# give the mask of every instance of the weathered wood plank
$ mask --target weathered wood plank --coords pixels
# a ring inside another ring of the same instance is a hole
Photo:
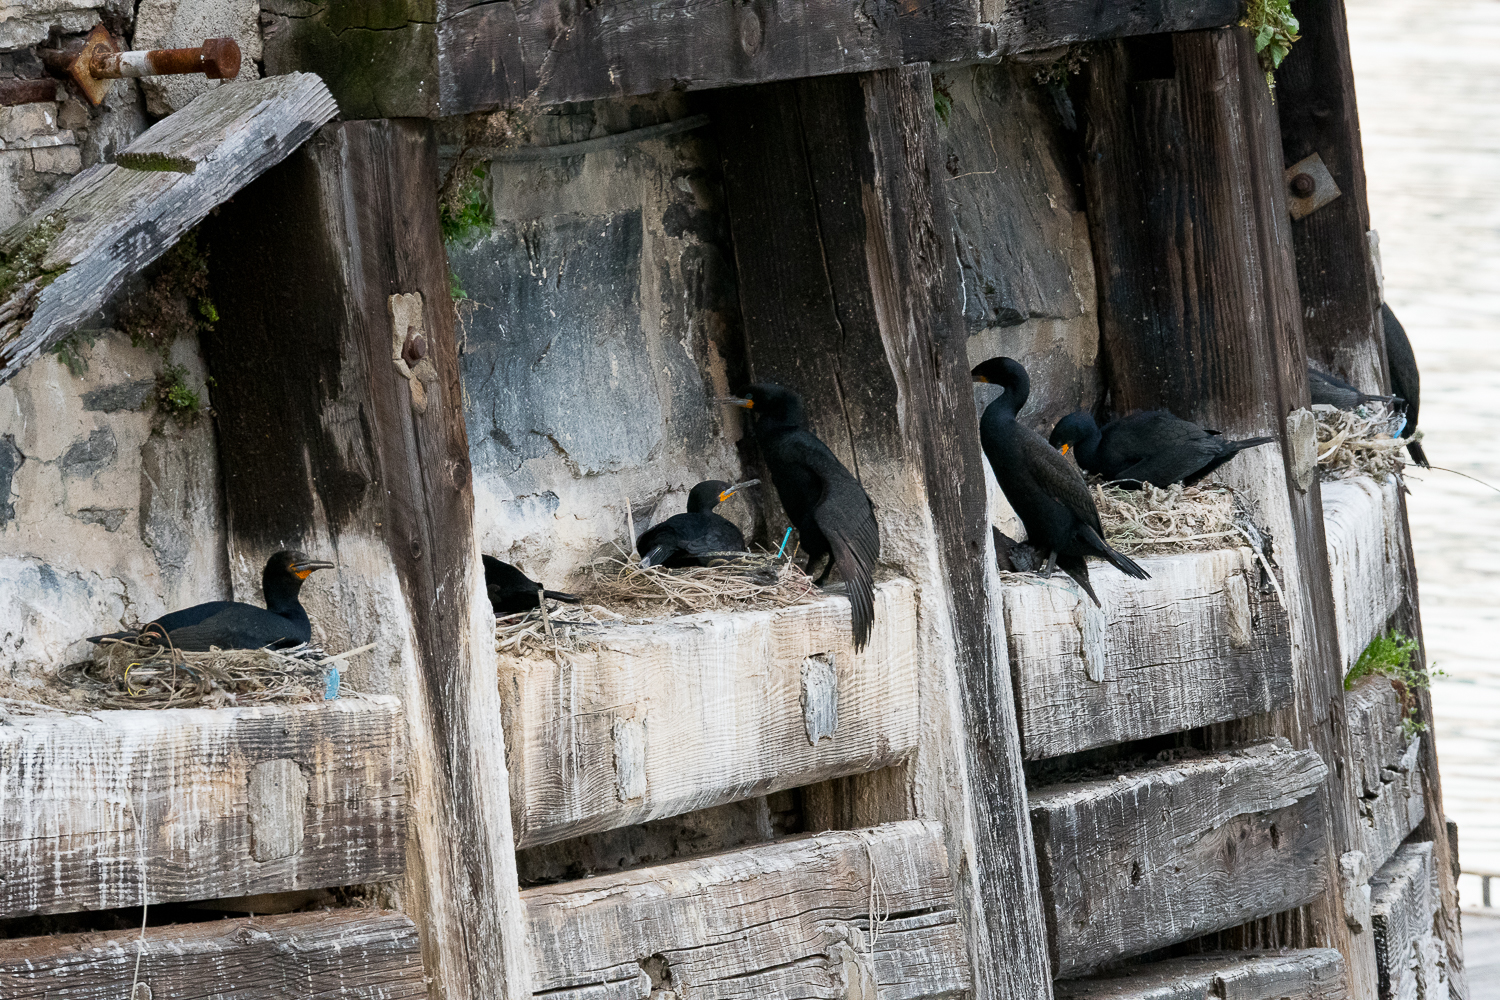
[[[1405,563],[1401,537],[1399,486],[1392,478],[1381,484],[1364,476],[1322,484],[1322,511],[1333,590],[1339,643],[1345,670],[1353,666],[1370,641],[1385,631],[1391,617],[1403,603],[1405,592]]]
[[[1099,609],[1072,588],[1029,575],[1006,578],[1005,611],[1011,666],[1018,696],[1023,756],[1038,759],[1249,716],[1287,705],[1294,695],[1288,620],[1275,595],[1259,587],[1259,566],[1248,547],[1139,559],[1153,576],[1148,582],[1128,581],[1120,574],[1103,574],[1095,585],[1104,608]]]
[[[1346,779],[1353,783],[1358,805],[1360,843],[1354,847],[1364,853],[1372,870],[1382,867],[1424,818],[1425,806],[1419,766],[1422,736],[1408,738],[1401,729],[1407,712],[1402,695],[1386,677],[1376,675],[1363,680],[1346,696],[1346,718],[1354,752]]]
[[[857,655],[853,649],[846,598],[778,610],[694,616],[615,634],[604,649],[574,653],[560,661],[502,656],[499,675],[505,728],[510,735],[511,802],[518,847],[530,847],[887,766],[907,758],[918,747],[919,717],[914,586],[900,579],[877,587],[875,629],[869,645]]]
[[[657,989],[724,1000],[750,1000],[858,996],[911,1000],[967,996],[970,978],[942,831],[938,824],[910,821],[860,831],[829,833],[524,892],[535,973],[533,992],[562,1000],[645,999]]]
[[[1323,948],[1267,954],[1231,952],[1196,955],[1170,961],[1130,967],[1103,977],[1057,983],[1058,1000],[1205,1000],[1208,996],[1233,1000],[1348,1000],[1344,958],[1334,949]]]
[[[139,149],[141,170],[105,163],[77,176],[24,220],[0,235],[0,254],[10,254],[52,218],[62,225],[41,256],[40,272],[54,277],[45,287],[26,283],[0,307],[0,384],[10,379],[25,365],[67,335],[73,327],[103,305],[128,276],[153,262],[213,209],[291,153],[339,111],[332,96],[316,75],[295,74],[285,77],[239,83],[210,90],[142,135],[128,149]],[[190,138],[188,152],[168,155],[171,142]]]
[[[406,780],[402,713],[394,698],[368,698],[259,708],[100,712],[92,715],[12,717],[0,729],[0,873],[0,917],[101,909],[398,879],[405,870]],[[302,782],[285,794],[258,794],[256,776],[268,767]]]
[[[1046,787],[1031,792],[1031,814],[1057,973],[1076,977],[1111,959],[1142,953],[1304,904],[1326,890],[1325,856],[1328,850],[1318,790],[1329,772],[1315,751],[1294,749],[1282,738],[1219,754],[1156,764],[1112,777]]]
[[[1425,991],[1420,981],[1424,964],[1434,966],[1434,936],[1434,918],[1439,902],[1437,879],[1432,842],[1404,844],[1371,880],[1371,915],[1375,942],[1381,1000],[1412,1000],[1448,994]]]
[[[332,996],[389,1000],[427,997],[416,927],[406,915],[392,911],[352,909],[147,928],[143,938],[138,930],[0,940],[0,994],[10,1000],[44,1000],[64,996],[74,1000],[117,1000],[144,997],[153,1000],[276,1000],[288,997]]]

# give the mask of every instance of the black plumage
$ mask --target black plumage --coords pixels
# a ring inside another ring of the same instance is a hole
[[[1367,403],[1386,402],[1398,407],[1406,401],[1398,395],[1376,395],[1363,392],[1341,378],[1321,371],[1309,364],[1308,375],[1311,402],[1315,405],[1329,405],[1339,409],[1350,410]]]
[[[239,602],[225,601],[208,602],[163,615],[135,631],[126,631],[88,638],[97,643],[104,639],[120,639],[146,645],[169,645],[182,651],[207,651],[212,647],[227,649],[285,648],[311,642],[310,618],[298,600],[302,584],[314,570],[333,568],[334,563],[311,560],[301,551],[279,551],[271,556],[264,569],[262,580],[266,608]]]
[[[1112,481],[1148,482],[1163,488],[1178,482],[1196,483],[1243,450],[1274,442],[1274,436],[1234,440],[1162,410],[1135,413],[1108,422],[1101,431],[1091,414],[1081,410],[1065,416],[1053,429],[1048,442],[1066,454],[1071,452],[1081,467]]]
[[[742,552],[747,549],[742,533],[736,525],[714,512],[715,508],[741,490],[757,484],[757,479],[737,484],[718,481],[702,481],[690,491],[686,512],[675,515],[647,529],[636,541],[636,550],[641,553],[641,566],[662,565],[670,568],[707,565],[708,554],[723,552]]]
[[[1031,429],[1017,422],[1016,416],[1029,397],[1029,378],[1023,366],[1013,359],[1004,357],[984,362],[971,371],[975,380],[1001,385],[1006,392],[987,406],[980,423],[981,446],[1007,499],[1027,531],[1026,543],[1048,559],[1046,573],[1059,566],[1085,590],[1096,605],[1100,603],[1089,581],[1086,556],[1102,557],[1122,572],[1139,579],[1149,579],[1149,573],[1104,542],[1102,525],[1091,492],[1077,466]]]
[[[1393,392],[1406,401],[1406,421],[1401,434],[1403,438],[1411,438],[1417,429],[1420,391],[1420,380],[1413,349],[1403,327],[1388,305],[1382,304],[1381,311]],[[1424,469],[1430,466],[1421,442],[1410,441],[1407,446],[1412,459]]]
[[[868,641],[874,618],[873,575],[880,549],[879,531],[871,501],[860,483],[825,445],[805,428],[803,401],[797,393],[773,384],[754,384],[735,403],[750,409],[755,419],[753,431],[786,514],[799,532],[801,548],[808,554],[810,572],[825,555],[830,560],[816,581],[821,585],[835,566],[844,580],[851,607],[855,647],[860,650]]]
[[[514,566],[488,555],[482,555],[487,594],[496,615],[505,615],[538,609],[540,602],[537,592],[541,592],[548,598],[565,603],[580,604],[580,599],[572,594],[547,590],[538,582],[532,580]]]

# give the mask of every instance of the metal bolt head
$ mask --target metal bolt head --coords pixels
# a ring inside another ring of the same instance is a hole
[[[1312,176],[1306,173],[1299,173],[1290,180],[1290,188],[1293,195],[1299,198],[1308,198],[1316,191],[1316,181]]]
[[[241,51],[236,41],[231,38],[211,38],[205,40],[201,47],[203,72],[208,79],[234,79],[238,76],[241,66]]]
[[[403,344],[402,353],[402,358],[409,367],[413,367],[427,356],[427,343],[424,335],[409,333]]]

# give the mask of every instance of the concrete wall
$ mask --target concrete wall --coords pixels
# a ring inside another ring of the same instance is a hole
[[[686,491],[703,478],[738,479],[741,413],[710,402],[742,387],[744,376],[733,259],[718,180],[718,159],[702,130],[591,153],[529,162],[492,161],[486,183],[494,226],[449,245],[452,271],[469,298],[462,345],[465,408],[475,475],[478,530],[484,550],[510,561],[557,587],[597,556],[629,550],[625,505],[633,507],[636,531],[685,507]],[[677,97],[559,107],[517,126],[521,144],[550,146],[618,133],[686,115]],[[750,530],[755,500],[734,499],[720,512]]]

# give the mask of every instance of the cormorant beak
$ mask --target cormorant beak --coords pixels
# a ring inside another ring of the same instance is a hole
[[[977,383],[990,384],[990,380],[986,376],[980,375],[973,375],[972,378],[973,382]]]
[[[753,408],[755,402],[751,399],[736,397],[723,397],[716,399],[716,402],[737,406],[748,409]]]
[[[1065,443],[1060,446],[1060,451],[1062,455],[1066,456],[1072,447],[1070,443]]]
[[[309,560],[291,564],[289,571],[300,580],[306,580],[311,573],[317,570],[335,568],[335,564],[331,562]]]
[[[726,501],[738,492],[751,486],[757,485],[760,481],[756,478],[748,481],[733,485],[730,488],[719,493],[718,500],[721,504]]]

